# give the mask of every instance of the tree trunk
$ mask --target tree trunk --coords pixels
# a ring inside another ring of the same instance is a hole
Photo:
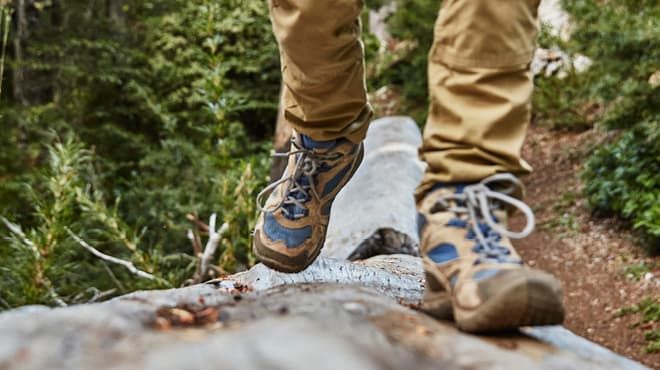
[[[16,25],[13,39],[14,53],[14,61],[12,70],[13,80],[13,93],[14,99],[19,105],[26,106],[28,103],[25,95],[24,82],[24,67],[23,44],[26,36],[28,24],[26,14],[26,7],[25,0],[14,0],[14,5],[16,17]]]
[[[117,27],[123,29],[126,25],[126,14],[124,10],[124,5],[125,0],[108,0],[108,13],[110,18]]]

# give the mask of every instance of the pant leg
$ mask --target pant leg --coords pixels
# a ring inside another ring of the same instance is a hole
[[[536,46],[538,0],[445,0],[436,24],[434,44],[429,55],[429,68],[430,110],[420,154],[421,158],[428,163],[428,168],[418,191],[418,197],[438,182],[474,182],[499,172],[511,172],[517,174],[528,174],[532,169],[521,157],[521,149],[531,115],[531,95],[534,88],[529,66]]]
[[[328,140],[344,137],[358,143],[364,138],[373,113],[367,99],[364,71],[364,48],[360,40],[361,30],[359,17],[363,6],[363,0],[269,0],[273,30],[280,47],[282,74],[284,85],[282,100],[286,120],[294,129],[317,140]]]

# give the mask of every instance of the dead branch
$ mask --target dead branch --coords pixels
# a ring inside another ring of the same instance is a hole
[[[211,261],[216,251],[222,236],[229,230],[229,225],[225,223],[216,231],[217,214],[213,214],[210,219],[209,226],[209,238],[200,259],[199,269],[197,277],[200,282],[204,280],[209,274]]]
[[[201,257],[202,253],[203,253],[201,245],[201,241],[198,234],[193,231],[193,230],[189,229],[187,233],[187,238],[191,241],[192,249],[193,247],[194,256],[198,258]]]
[[[155,276],[146,272],[140,270],[136,268],[132,262],[126,261],[103,253],[98,250],[90,245],[74,233],[67,227],[66,230],[72,238],[78,242],[81,246],[97,257],[105,261],[115,264],[123,266],[127,269],[133,274],[139,277],[150,280],[156,280]]]
[[[115,293],[117,289],[112,289],[101,292],[98,288],[94,287],[90,287],[79,293],[73,298],[73,302],[78,302],[82,301],[85,295],[90,293],[93,295],[88,299],[83,303],[94,303],[101,299],[102,299]]]
[[[186,216],[187,220],[193,223],[203,232],[209,232],[209,226],[200,220],[195,215],[191,214],[187,214]]]

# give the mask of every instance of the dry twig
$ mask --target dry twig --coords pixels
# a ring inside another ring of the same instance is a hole
[[[200,260],[198,277],[202,280],[208,276],[210,267],[211,260],[216,252],[219,243],[222,237],[229,229],[229,225],[225,223],[216,231],[217,214],[213,214],[210,219],[209,226],[209,237]]]
[[[193,231],[194,230],[189,229],[187,233],[187,237],[191,242],[195,258],[196,257],[197,258],[201,257],[202,253],[203,253],[201,245],[201,240],[198,234]]]
[[[115,264],[123,266],[129,270],[130,272],[139,277],[150,280],[154,280],[157,278],[153,275],[143,271],[136,268],[132,262],[126,261],[103,253],[98,250],[90,245],[74,233],[67,227],[66,230],[72,238],[78,242],[81,246],[97,257],[105,261]]]
[[[191,222],[193,222],[201,231],[205,232],[209,232],[209,226],[197,218],[197,216],[191,214],[187,214],[186,218]]]

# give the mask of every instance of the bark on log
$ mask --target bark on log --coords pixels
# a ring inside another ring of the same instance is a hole
[[[521,334],[511,334],[481,338],[466,335],[453,328],[450,324],[436,321],[367,288],[326,283],[281,286],[260,292],[238,293],[209,284],[167,291],[135,293],[103,304],[85,305],[63,309],[31,308],[0,315],[0,369],[125,369],[163,370],[174,369],[334,369],[541,369],[571,370],[606,369],[645,369],[640,365],[588,344],[559,329],[548,329],[557,344],[551,345]],[[169,326],[173,310],[189,313],[194,319],[177,327]],[[204,314],[217,319],[199,327],[195,320],[203,308],[214,312]]]
[[[325,257],[300,274],[280,274],[259,264],[250,271],[202,285],[163,291],[138,292],[103,303],[58,309],[27,307],[0,314],[0,369],[238,369],[242,370],[263,369],[485,369],[646,369],[640,365],[576,336],[561,327],[525,328],[520,331],[485,337],[472,336],[456,330],[450,322],[437,321],[415,310],[423,292],[422,267],[419,259],[409,255],[379,255],[356,263]],[[365,170],[339,199],[333,212],[332,243],[328,244],[326,254],[345,258],[352,254],[354,247],[384,229],[395,230],[414,241],[416,232],[413,222],[415,210],[409,195],[416,184],[401,171],[419,171],[419,164],[404,163],[414,156],[408,144],[401,143],[411,122],[403,118],[392,118],[372,126],[369,137],[389,137],[390,143],[368,148]],[[383,171],[369,156],[395,158],[390,163],[400,163],[380,174],[380,181],[365,181],[379,178],[368,171]],[[388,180],[392,190],[387,197],[370,198],[379,205],[356,206],[366,202],[365,198],[378,193]],[[383,216],[391,202],[399,211]]]

